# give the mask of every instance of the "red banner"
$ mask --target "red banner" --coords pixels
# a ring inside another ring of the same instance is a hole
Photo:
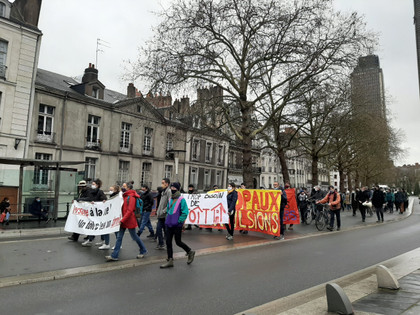
[[[284,224],[299,224],[300,222],[300,218],[296,197],[296,193],[294,188],[288,188],[290,189],[285,189],[288,201],[284,211],[284,215],[283,220],[284,220]]]

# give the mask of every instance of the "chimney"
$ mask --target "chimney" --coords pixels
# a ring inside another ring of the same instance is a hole
[[[99,80],[98,79],[98,70],[96,69],[95,68],[94,64],[90,63],[89,62],[89,67],[85,69],[84,76],[83,74],[82,81],[83,83],[87,83],[91,82]]]
[[[133,83],[129,83],[127,87],[127,97],[130,98],[135,98],[136,96],[136,91],[137,91]]]

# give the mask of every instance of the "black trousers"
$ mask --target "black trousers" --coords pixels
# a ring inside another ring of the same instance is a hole
[[[359,205],[359,209],[361,213],[362,219],[363,220],[365,220],[366,216],[366,207],[362,205]]]
[[[379,221],[384,221],[384,212],[383,207],[378,207],[380,208],[375,207],[378,220]]]
[[[167,251],[168,259],[173,258],[173,250],[172,241],[175,236],[175,242],[177,246],[182,248],[187,253],[191,252],[191,248],[184,243],[183,243],[181,239],[182,233],[182,227],[166,227],[166,239]]]
[[[233,211],[232,215],[229,215],[229,224],[225,224],[225,226],[229,235],[233,236],[234,232],[235,224],[235,211]]]
[[[337,228],[340,228],[341,226],[341,219],[340,214],[341,210],[339,209],[335,210],[330,210],[330,227],[333,228],[334,224],[334,217],[338,218],[337,219]]]

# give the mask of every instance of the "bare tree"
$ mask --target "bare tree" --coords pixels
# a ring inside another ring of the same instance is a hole
[[[301,0],[289,1],[267,0],[180,0],[173,3],[169,9],[162,13],[162,23],[156,28],[154,38],[141,49],[139,59],[133,63],[132,77],[142,78],[148,81],[152,90],[161,89],[165,90],[184,87],[189,88],[205,83],[215,85],[223,89],[226,96],[223,109],[223,113],[232,131],[243,146],[243,173],[244,181],[248,186],[253,182],[251,149],[253,139],[268,127],[275,115],[296,95],[307,81],[316,76],[328,76],[331,69],[352,65],[363,48],[371,44],[373,36],[365,31],[363,20],[355,13],[346,15],[334,11],[331,1],[323,0]],[[273,109],[267,117],[260,117],[258,111],[267,112],[262,104],[267,103],[269,97],[273,98]],[[238,117],[231,117],[231,107],[238,107]],[[235,124],[231,119],[240,121]]]

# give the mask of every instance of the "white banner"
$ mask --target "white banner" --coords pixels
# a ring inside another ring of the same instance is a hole
[[[121,212],[123,201],[122,194],[104,202],[97,202],[93,203],[89,202],[78,202],[74,201],[68,215],[65,227],[65,231],[88,235],[98,235],[109,234],[120,230],[120,221],[122,217]]]
[[[228,208],[227,203],[227,191],[222,191],[224,192],[219,192],[203,194],[182,194],[186,201],[189,209],[189,214],[185,223],[188,224],[207,225],[220,224],[224,224],[229,222]]]

